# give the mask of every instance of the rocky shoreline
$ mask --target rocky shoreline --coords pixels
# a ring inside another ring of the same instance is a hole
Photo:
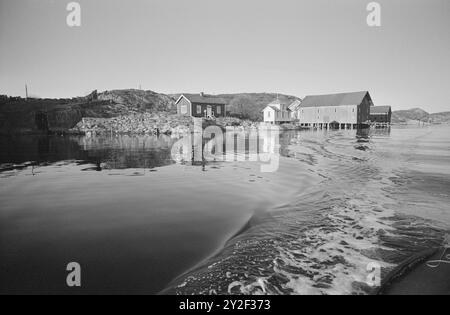
[[[192,132],[194,124],[192,118],[190,117],[166,113],[139,113],[108,118],[91,118],[85,117],[73,128],[68,131],[72,134],[83,134],[89,136],[112,134],[140,134],[144,135],[153,134],[157,134],[174,135]],[[238,118],[230,117],[218,118],[214,121],[204,120],[203,125],[204,128],[210,125],[215,125],[224,129],[229,126],[238,127],[245,129],[257,128],[260,123],[248,120],[242,120]],[[295,124],[288,124],[281,127],[285,130],[300,129]]]
[[[167,135],[187,133],[193,131],[193,118],[174,114],[158,113],[147,113],[139,114],[135,114],[106,118],[93,118],[85,117],[73,128],[69,130],[69,133],[76,134],[94,135],[113,134],[165,134]],[[246,120],[241,120],[237,118],[227,117],[229,118],[219,118],[214,121],[203,121],[204,127],[212,124],[225,128],[228,126],[240,126],[247,128],[256,127],[258,123]]]

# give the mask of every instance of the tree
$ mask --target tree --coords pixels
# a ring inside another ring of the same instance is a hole
[[[229,106],[229,110],[231,115],[242,119],[259,120],[261,119],[261,114],[257,104],[255,103],[253,99],[248,96],[240,96],[231,100]]]

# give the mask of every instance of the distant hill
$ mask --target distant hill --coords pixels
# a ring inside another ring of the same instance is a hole
[[[414,108],[414,109],[395,111],[392,114],[392,123],[401,124],[405,124],[411,121],[428,121],[429,117],[429,113],[419,108]]]
[[[272,93],[238,93],[234,94],[220,94],[216,96],[222,98],[228,103],[227,110],[233,116],[238,117],[244,119],[248,119],[256,121],[261,121],[263,117],[262,115],[262,111],[270,102],[274,101],[278,97],[280,101],[290,104],[294,101],[300,99],[297,97],[288,95]],[[176,99],[182,94],[172,94],[171,96]]]
[[[441,112],[443,113],[438,113],[430,114],[431,121],[434,123],[441,123],[446,124],[450,123],[450,112]]]
[[[422,109],[418,108],[413,108],[415,109],[395,111],[392,114],[392,123],[397,124],[414,124],[420,122],[418,121],[425,122],[435,124],[446,124],[450,123],[450,112],[446,112],[430,114]]]

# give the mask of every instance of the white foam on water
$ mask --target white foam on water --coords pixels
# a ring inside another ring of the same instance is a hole
[[[293,290],[293,294],[367,294],[373,284],[367,280],[370,273],[367,267],[374,263],[383,268],[391,268],[395,265],[384,262],[377,253],[378,249],[392,250],[381,245],[379,239],[380,233],[388,233],[394,229],[386,218],[392,216],[394,212],[384,209],[375,211],[373,205],[368,204],[360,199],[350,199],[345,207],[335,206],[325,215],[330,227],[319,227],[308,230],[300,237],[297,244],[291,244],[287,247],[281,245],[278,249],[280,253],[274,269],[289,279],[285,287]],[[290,272],[291,269],[298,272]]]

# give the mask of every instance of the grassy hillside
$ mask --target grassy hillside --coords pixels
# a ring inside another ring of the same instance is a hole
[[[175,101],[173,97],[151,91],[129,89],[127,90],[118,90],[106,91],[98,94],[98,99],[110,101],[112,103],[126,111],[131,112],[169,112],[173,113],[176,112]]]
[[[228,104],[227,110],[233,115],[243,119],[249,119],[257,121],[261,121],[263,118],[262,111],[266,106],[277,98],[277,94],[273,93],[243,93],[239,94],[223,94],[218,96],[225,99],[229,105]],[[289,104],[300,98],[294,96],[279,94],[278,97],[280,101]]]

